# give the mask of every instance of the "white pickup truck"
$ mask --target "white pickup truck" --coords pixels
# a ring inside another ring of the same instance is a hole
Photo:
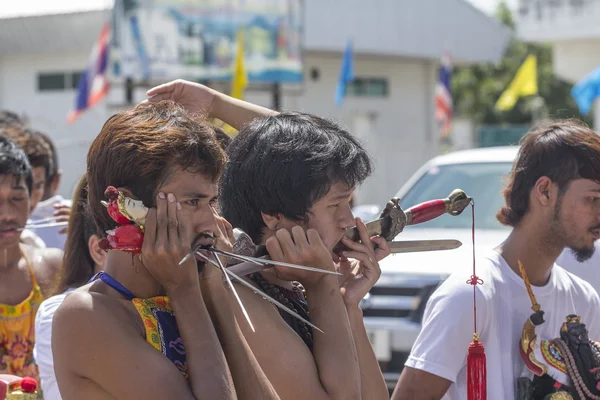
[[[458,239],[463,243],[462,247],[454,250],[398,254],[390,256],[381,262],[382,276],[362,302],[365,324],[389,388],[393,389],[421,326],[421,321],[425,305],[433,291],[457,267],[472,264],[471,211],[470,206],[459,216],[444,215],[432,221],[419,225],[407,227],[395,240],[437,239]],[[508,236],[509,229],[497,222],[495,215],[504,202],[501,192],[505,185],[503,180],[508,176],[519,147],[496,147],[459,151],[434,158],[417,171],[397,193],[401,206],[405,209],[425,201],[447,197],[456,187],[464,190],[475,201],[476,251],[497,246]],[[364,218],[372,219],[378,217],[376,206],[363,206],[355,213]]]

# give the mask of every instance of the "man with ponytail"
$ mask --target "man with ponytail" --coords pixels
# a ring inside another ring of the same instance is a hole
[[[535,333],[547,339],[556,338],[567,315],[576,314],[587,327],[590,338],[600,338],[600,300],[597,293],[589,284],[554,263],[565,248],[570,248],[581,262],[590,258],[594,251],[594,242],[600,238],[600,135],[577,122],[563,120],[544,123],[525,135],[504,192],[506,204],[497,215],[498,221],[513,228],[508,238],[496,248],[477,256],[477,272],[484,284],[476,286],[477,328],[481,342],[485,344],[487,360],[487,400],[514,400],[519,377],[534,378],[521,359],[519,343],[525,322],[530,318],[533,298],[541,305],[543,320],[536,323]],[[438,289],[429,300],[424,314],[422,330],[413,347],[393,396],[393,400],[467,399],[466,357],[468,347],[473,338],[473,288],[468,282],[470,265],[456,266],[456,270]],[[532,298],[528,293],[518,265],[523,264],[524,272],[532,287]]]

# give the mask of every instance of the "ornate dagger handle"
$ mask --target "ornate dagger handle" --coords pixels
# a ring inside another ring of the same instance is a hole
[[[398,198],[394,198],[388,202],[379,219],[367,223],[367,229],[370,236],[383,236],[389,243],[408,225],[414,225],[430,221],[446,213],[455,216],[460,215],[472,200],[463,190],[455,189],[447,198],[428,201],[414,206],[405,211],[401,209]],[[345,236],[354,241],[358,241],[360,236],[356,227],[347,230]],[[347,249],[347,247],[340,241],[333,250],[336,254]]]
[[[405,211],[406,217],[406,225],[414,225],[430,221],[446,213],[455,216],[460,215],[468,205],[470,203],[471,199],[465,192],[459,189],[455,189],[446,199],[438,199],[429,201],[413,206]]]

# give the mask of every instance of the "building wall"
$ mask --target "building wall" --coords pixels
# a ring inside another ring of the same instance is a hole
[[[433,96],[436,66],[431,62],[393,58],[381,58],[358,55],[355,60],[355,76],[360,77],[388,78],[388,98],[348,97],[340,108],[336,107],[333,98],[338,76],[341,54],[329,53],[306,53],[305,58],[306,79],[304,87],[283,88],[282,107],[288,110],[299,110],[333,118],[362,140],[374,159],[375,173],[363,186],[357,196],[357,203],[383,203],[395,194],[406,179],[428,159],[438,153],[433,118]],[[27,115],[32,126],[50,134],[58,146],[61,168],[64,174],[60,193],[70,197],[80,176],[85,170],[85,158],[89,145],[100,129],[105,120],[123,104],[124,94],[122,88],[114,87],[109,97],[95,108],[85,113],[72,125],[66,124],[66,115],[75,102],[75,91],[37,92],[37,72],[61,72],[81,70],[88,60],[86,52],[65,54],[31,54],[4,56],[0,59],[0,109],[7,109]],[[247,100],[267,106],[272,106],[272,98],[269,92],[254,89],[248,92]],[[135,101],[143,100],[145,89],[138,89],[135,94]],[[309,75],[312,68],[318,68],[319,80],[313,80]]]
[[[85,158],[91,140],[96,136],[107,117],[106,107],[98,107],[86,113],[73,125],[66,124],[66,115],[75,103],[75,90],[46,92],[37,92],[37,72],[81,71],[88,61],[87,53],[49,54],[3,55],[0,59],[0,109],[7,109],[25,115],[33,127],[47,133],[54,139],[59,152],[59,165],[63,172],[63,180],[60,191],[63,196],[71,196],[79,178],[85,171]]]
[[[553,57],[553,70],[559,76],[571,82],[575,83],[595,69],[600,65],[600,38],[596,39],[577,39],[565,41],[559,41],[552,43]]]
[[[437,140],[435,133],[433,102],[435,79],[435,65],[425,61],[367,57],[357,56],[355,60],[355,76],[378,77],[387,77],[389,81],[389,98],[347,97],[339,109],[334,103],[333,99],[339,72],[340,56],[332,53],[315,53],[305,56],[305,71],[309,71],[314,67],[319,69],[320,80],[314,81],[305,73],[305,87],[303,95],[296,98],[287,98],[284,106],[333,118],[359,137],[364,142],[374,161],[375,169],[373,176],[364,184],[357,195],[357,202],[361,204],[372,203],[383,204],[396,193],[404,182],[428,159],[437,154]]]

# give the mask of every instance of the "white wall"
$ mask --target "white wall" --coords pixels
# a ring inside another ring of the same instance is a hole
[[[576,40],[560,41],[552,43],[553,55],[553,69],[556,74],[564,79],[575,83],[600,65],[600,38],[598,39],[580,39]]]
[[[81,174],[85,172],[85,158],[89,145],[98,132],[107,115],[105,108],[96,108],[84,114],[73,126],[66,123],[66,115],[73,107],[75,103],[75,91],[37,92],[37,72],[46,72],[81,71],[88,61],[88,57],[86,53],[76,54],[40,55],[17,55],[3,56],[0,60],[0,109],[7,109],[27,116],[32,126],[48,134],[54,139],[59,152],[59,164],[63,172],[63,182],[60,191],[63,196],[71,196]]]
[[[339,70],[341,55],[324,53],[316,54],[312,53],[305,56],[305,72],[316,66],[320,72],[320,79],[316,83],[305,73],[306,83],[303,95],[295,99],[286,99],[284,106],[333,118],[344,125],[351,132],[355,132],[355,115],[370,114],[373,120],[372,125],[373,129],[368,138],[361,137],[374,161],[375,173],[362,187],[356,199],[359,204],[372,203],[383,204],[397,192],[402,184],[427,160],[437,154],[437,139],[433,117],[433,88],[435,84],[436,68],[432,63],[412,60],[368,57],[359,55],[355,59],[355,76],[376,77],[387,77],[389,81],[389,97],[380,99],[374,98],[346,98],[341,107],[337,108],[333,101]]]
[[[389,98],[347,98],[339,109],[334,104],[333,99],[342,54],[324,53],[307,53],[305,57],[305,71],[315,67],[320,71],[319,81],[313,81],[307,72],[304,88],[284,89],[283,109],[295,109],[333,118],[352,132],[357,130],[374,160],[376,172],[361,189],[356,199],[358,203],[383,203],[393,196],[407,178],[428,159],[437,154],[437,140],[433,118],[433,86],[435,82],[435,66],[430,62],[413,60],[356,56],[354,75],[368,77],[387,77],[389,81]],[[112,106],[123,103],[123,89],[115,87],[108,99],[95,108],[85,113],[72,125],[66,124],[66,115],[75,102],[75,90],[37,93],[37,72],[82,70],[88,60],[88,54],[76,54],[3,56],[0,60],[0,108],[26,114],[32,126],[49,134],[56,142],[64,176],[61,194],[70,196],[80,175],[85,171],[85,158],[89,145],[107,118],[119,108]],[[271,107],[271,95],[263,91],[248,91],[247,100]],[[136,100],[144,99],[144,89],[136,90]],[[368,116],[370,128],[361,116]]]

